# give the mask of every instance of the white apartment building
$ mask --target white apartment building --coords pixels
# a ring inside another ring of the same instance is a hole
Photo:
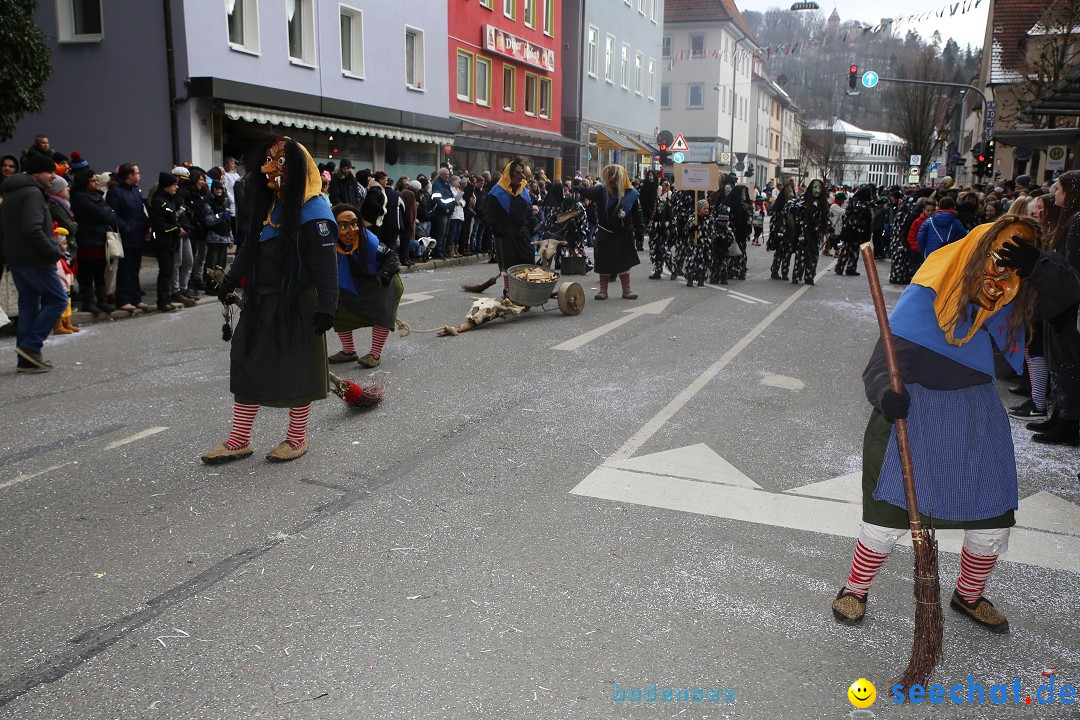
[[[807,126],[811,133],[821,133],[820,139],[829,139],[827,132],[831,129],[831,139],[838,150],[833,155],[834,161],[829,169],[829,180],[834,184],[855,187],[867,183],[887,186],[901,183],[906,180],[906,160],[899,156],[904,144],[903,139],[891,133],[864,130],[842,120],[834,118],[831,123],[817,121]]]

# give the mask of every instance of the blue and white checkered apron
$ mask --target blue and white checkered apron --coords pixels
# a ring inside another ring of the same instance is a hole
[[[963,389],[946,391],[928,389],[914,383],[906,386],[912,400],[907,423],[919,511],[922,515],[946,520],[969,521],[996,517],[1018,506],[1016,463],[1009,421],[993,384],[987,383]],[[891,434],[873,498],[907,509],[906,500],[894,427]]]

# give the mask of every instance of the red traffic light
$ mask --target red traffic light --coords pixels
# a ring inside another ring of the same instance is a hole
[[[855,74],[858,72],[858,66],[856,65],[851,65],[849,69],[850,73]]]
[[[986,159],[984,155],[979,155],[978,158],[977,157],[979,163],[981,163],[985,162]]]
[[[662,152],[666,151],[668,146],[665,144],[661,143],[659,146],[659,150]]]

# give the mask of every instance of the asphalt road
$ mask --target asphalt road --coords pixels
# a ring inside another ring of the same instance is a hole
[[[857,523],[857,504],[796,504],[789,514],[749,510],[736,491],[790,499],[792,490],[857,473],[867,409],[859,376],[877,333],[864,277],[837,277],[823,258],[815,288],[768,280],[768,254],[751,247],[751,278],[723,289],[647,280],[644,264],[634,274],[639,301],[594,301],[595,275],[581,277],[588,300],[581,316],[567,318],[549,306],[454,337],[392,335],[378,370],[348,367],[346,377],[385,379],[388,399],[375,410],[355,413],[332,396],[313,409],[309,455],[291,464],[271,465],[260,457],[284,437],[286,412],[265,408],[256,419],[254,458],[212,469],[197,456],[225,438],[232,408],[219,305],[89,326],[77,335],[50,340],[44,353],[57,367],[48,375],[16,376],[12,337],[0,343],[0,542],[0,718],[839,718],[851,712],[845,689],[860,676],[877,683],[876,717],[1080,717],[1074,705],[897,706],[885,699],[911,648],[911,550],[898,548],[874,585],[867,622],[854,630],[833,623],[828,605],[846,575],[854,540],[821,527]],[[945,654],[936,682],[1010,683],[1017,677],[1030,697],[1054,665],[1058,687],[1080,677],[1080,557],[1074,553],[1080,532],[1076,450],[1033,446],[1016,424],[1021,496],[1038,504],[1019,523],[1033,528],[1025,562],[1001,561],[986,593],[1011,619],[1012,634],[996,637],[946,609]],[[462,321],[470,301],[457,285],[483,280],[493,265],[476,265],[409,274],[400,317],[419,331]],[[612,700],[654,683],[674,688],[727,688],[719,701]],[[959,557],[941,552],[943,599],[951,592]],[[553,348],[609,324],[612,329],[573,350]],[[652,304],[657,314],[626,314]]]

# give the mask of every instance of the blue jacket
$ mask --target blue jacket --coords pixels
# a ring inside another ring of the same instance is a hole
[[[452,213],[455,202],[453,195],[452,189],[449,183],[437,178],[432,182],[431,189],[431,198],[436,201],[435,214],[448,216]]]
[[[144,243],[147,231],[150,224],[141,193],[137,187],[122,182],[109,189],[106,195],[106,200],[116,213],[118,227],[123,245],[135,247],[141,247]]]
[[[923,222],[918,232],[917,240],[920,251],[925,258],[936,249],[960,239],[967,235],[968,230],[959,219],[955,210],[941,210]]]

